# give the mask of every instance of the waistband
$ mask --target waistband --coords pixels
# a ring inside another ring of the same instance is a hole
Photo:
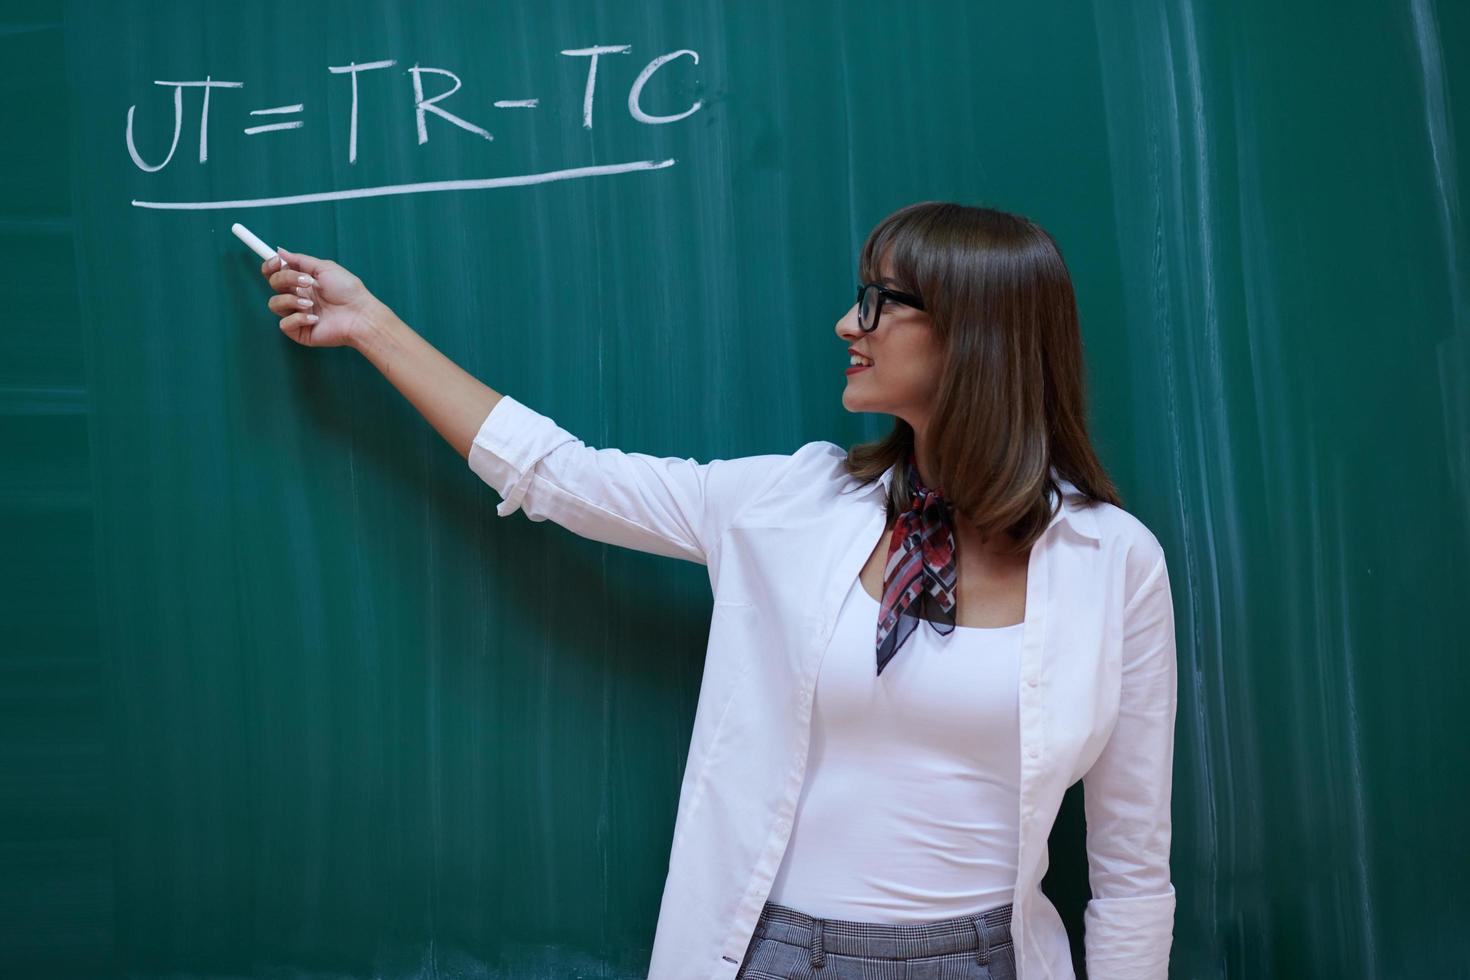
[[[756,926],[754,936],[809,947],[812,966],[822,966],[826,953],[887,959],[904,959],[975,950],[979,964],[988,964],[992,950],[1011,946],[1010,924],[1013,904],[1009,903],[976,914],[923,923],[903,924],[878,924],[815,917],[793,908],[766,902]]]

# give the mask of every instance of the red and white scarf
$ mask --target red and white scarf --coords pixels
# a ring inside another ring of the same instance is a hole
[[[911,452],[907,466],[907,480],[911,495],[910,509],[899,513],[891,536],[885,569],[883,593],[878,620],[876,652],[878,676],[923,619],[928,619],[936,633],[947,636],[954,630],[957,604],[957,554],[952,509],[940,490],[931,490],[921,485],[915,459]]]

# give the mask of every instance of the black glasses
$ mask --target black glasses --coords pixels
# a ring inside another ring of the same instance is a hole
[[[923,302],[917,296],[888,288],[876,283],[867,283],[858,286],[857,300],[860,327],[864,333],[871,333],[877,326],[884,301],[891,300],[922,311],[924,307]]]

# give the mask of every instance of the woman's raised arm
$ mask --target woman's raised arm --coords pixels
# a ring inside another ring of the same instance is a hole
[[[779,478],[795,457],[771,454],[705,462],[589,446],[545,416],[485,385],[429,344],[368,290],[357,276],[333,261],[281,249],[287,268],[276,257],[263,263],[261,271],[276,292],[267,303],[281,318],[280,329],[296,342],[310,347],[351,346],[366,356],[503,499],[495,513],[504,517],[522,509],[532,521],[551,520],[586,539],[705,564],[739,511]],[[826,444],[810,443],[811,449],[820,454]]]

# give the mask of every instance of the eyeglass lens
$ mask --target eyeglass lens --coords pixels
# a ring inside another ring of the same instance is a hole
[[[875,328],[877,310],[880,296],[876,286],[868,285],[861,290],[859,306],[859,320],[860,328],[866,332],[870,332]]]

